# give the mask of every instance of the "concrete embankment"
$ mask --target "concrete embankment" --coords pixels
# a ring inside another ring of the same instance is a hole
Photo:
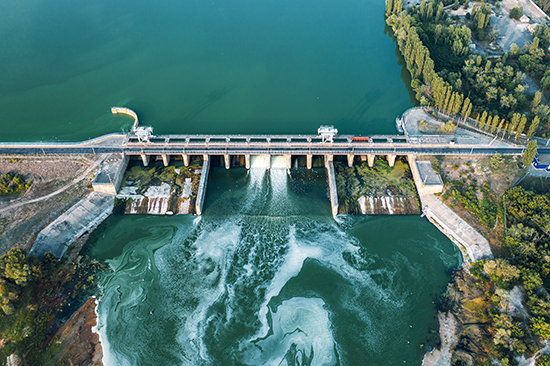
[[[51,223],[38,234],[29,253],[30,255],[41,256],[48,252],[52,252],[57,258],[61,258],[70,246],[79,238],[86,233],[94,229],[112,213],[114,201],[114,195],[98,192],[92,192],[81,200]]]
[[[461,218],[451,209],[432,194],[421,194],[420,197],[424,212],[429,220],[435,225],[459,247],[463,254],[465,260],[471,263],[484,259],[493,257],[488,241],[465,221]]]

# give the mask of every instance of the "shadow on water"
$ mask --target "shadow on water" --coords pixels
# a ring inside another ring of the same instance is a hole
[[[207,109],[220,100],[231,91],[224,87],[222,87],[214,90],[204,97],[197,103],[189,109],[182,119],[182,122],[191,122],[198,116]]]
[[[401,71],[400,76],[404,84],[409,95],[410,102],[415,106],[419,106],[419,102],[416,98],[416,92],[412,89],[411,84],[412,77],[407,69],[405,61],[400,51],[396,41],[396,37],[394,35],[391,27],[385,24],[384,30],[384,34],[388,35],[395,44],[396,46],[395,51],[395,55],[397,59],[397,65],[401,67]]]

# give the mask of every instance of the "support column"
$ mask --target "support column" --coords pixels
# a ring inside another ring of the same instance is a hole
[[[148,166],[150,159],[149,155],[144,154],[146,153],[142,153],[140,154],[142,159],[143,164],[145,167]]]
[[[330,196],[331,206],[331,210],[334,217],[338,214],[338,200],[336,184],[335,177],[334,165],[332,159],[329,160],[329,157],[332,157],[332,155],[326,155],[327,172]]]
[[[308,153],[307,158],[307,169],[312,169],[312,155],[309,155]]]
[[[208,177],[210,165],[209,155],[203,155],[203,163],[201,175],[199,183],[199,186],[195,203],[195,215],[202,215],[202,209],[206,191]]]
[[[224,154],[224,159],[225,167],[226,169],[230,169],[230,156],[228,154]]]
[[[271,155],[267,155],[269,154],[265,155],[266,164],[266,168],[268,171],[271,167]]]
[[[248,154],[246,155],[245,156],[245,166],[247,170],[250,169],[250,155]]]
[[[166,154],[162,154],[161,156],[162,156],[163,163],[165,167],[169,165],[170,157],[170,156]]]
[[[387,160],[390,167],[393,167],[395,163],[396,155],[394,154],[388,154],[387,156]]]
[[[368,166],[371,167],[375,166],[374,165],[375,155],[367,155],[368,162]]]
[[[333,162],[333,155],[327,155],[329,154],[325,155],[325,166],[328,170],[329,164],[331,162]]]
[[[189,155],[185,154],[182,155],[183,158],[184,166],[187,167],[189,166]]]
[[[354,159],[354,155],[348,154],[347,156],[348,166],[351,167],[353,166]]]
[[[287,155],[285,156],[286,158],[286,167],[287,169],[291,169],[292,167],[292,155]]]

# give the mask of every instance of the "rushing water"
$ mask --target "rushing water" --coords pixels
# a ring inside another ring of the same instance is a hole
[[[430,327],[435,328],[433,297],[442,291],[448,280],[445,271],[460,264],[460,253],[435,227],[419,217],[341,217],[337,223],[330,215],[324,170],[289,172],[280,168],[269,170],[254,167],[247,173],[244,169],[218,170],[211,173],[204,217],[112,217],[99,229],[93,255],[108,260],[114,272],[105,278],[102,285],[104,293],[99,306],[100,327],[107,365],[376,365],[419,364],[424,352]]]

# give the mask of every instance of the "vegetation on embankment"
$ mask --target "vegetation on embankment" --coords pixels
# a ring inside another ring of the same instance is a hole
[[[409,167],[404,157],[397,157],[394,167],[389,167],[388,162],[381,158],[376,159],[373,168],[369,167],[366,161],[356,163],[352,168],[342,164],[335,164],[336,181],[339,203],[339,213],[346,214],[362,214],[359,199],[365,197],[364,206],[367,214],[419,214],[420,212],[416,190]]]
[[[180,160],[177,165],[171,165],[167,167],[159,164],[148,167],[144,167],[141,163],[141,160],[132,160],[124,176],[121,191],[115,200],[114,214],[120,214],[127,213],[146,214],[150,208],[149,202],[154,197],[147,197],[147,192],[150,187],[160,186],[167,183],[170,186],[169,191],[169,198],[160,198],[160,200],[168,200],[167,205],[167,210],[175,214],[180,213],[193,213],[196,196],[200,179],[200,173],[198,173],[202,168],[201,163],[195,160],[189,167],[184,167]],[[187,189],[188,196],[183,198],[182,194],[185,190],[186,182],[186,178],[190,185]],[[189,212],[181,212],[184,201],[188,201],[185,206],[189,208]],[[124,196],[128,189],[131,189],[133,193],[124,198]]]
[[[9,196],[21,194],[25,193],[29,189],[32,184],[31,181],[26,182],[24,178],[21,175],[12,173],[8,173],[0,175],[0,196]]]
[[[445,113],[466,120],[471,116],[479,127],[498,133],[519,136],[524,132],[530,137],[539,131],[542,125],[543,130],[550,128],[548,117],[550,109],[541,99],[541,93],[528,94],[525,84],[525,72],[530,74],[543,90],[550,87],[550,57],[545,51],[550,43],[550,31],[544,24],[536,27],[533,43],[521,50],[514,44],[511,51],[491,60],[476,54],[469,47],[472,41],[472,34],[479,40],[496,37],[491,30],[489,19],[493,7],[488,3],[481,6],[474,5],[473,10],[463,19],[450,19],[443,9],[443,1],[423,1],[417,6],[410,6],[404,11],[400,0],[386,0],[386,23],[391,26],[399,48],[411,77],[411,87],[415,90],[417,99],[421,105],[432,106]]]
[[[108,269],[104,263],[85,257],[78,257],[74,263],[59,261],[50,253],[41,258],[26,255],[21,249],[11,249],[8,253],[0,258],[0,336],[1,340],[0,357],[0,365],[5,364],[7,356],[16,353],[24,365],[44,365],[46,361],[58,365],[65,364],[66,360],[52,359],[51,352],[60,345],[51,337],[59,327],[95,290],[99,274]]]

